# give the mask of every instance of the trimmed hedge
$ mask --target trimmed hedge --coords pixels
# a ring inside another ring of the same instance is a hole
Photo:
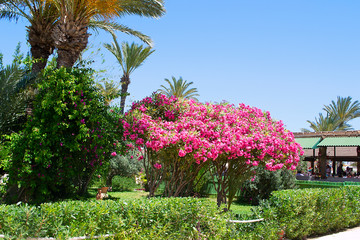
[[[302,180],[298,180],[294,183],[300,188],[337,188],[345,186],[360,186],[360,182],[353,182],[349,181],[341,182],[336,182],[318,181],[312,181]]]
[[[70,201],[42,204],[38,206],[32,206],[24,204],[16,205],[0,205],[0,234],[4,234],[6,239],[18,239],[51,237],[58,239],[66,239],[85,236],[103,236],[99,239],[202,239],[243,239],[256,240],[260,239],[277,240],[280,227],[274,226],[272,222],[262,222],[241,224],[228,222],[228,218],[234,218],[230,213],[220,214],[215,203],[206,199],[186,198],[154,198],[129,201],[115,201],[111,200],[97,201]],[[255,214],[238,216],[241,220],[259,218]],[[109,238],[104,235],[111,235]]]
[[[217,235],[219,233],[225,233],[224,228],[226,224],[226,220],[218,218],[216,206],[208,201],[203,201],[191,198],[165,198],[161,199],[157,199],[130,201],[129,202],[108,200],[104,201],[90,201],[86,202],[74,201],[41,204],[40,206],[30,206],[25,204],[20,206],[12,205],[4,205],[0,206],[0,233],[5,235],[7,238],[16,236],[16,239],[30,237],[54,237],[57,239],[68,239],[69,237],[92,236],[111,234],[116,234],[114,238],[125,239],[173,239],[178,238],[182,239],[185,236],[190,239],[196,239],[203,236],[207,236],[222,237]]]
[[[238,216],[238,219],[257,219],[260,215],[266,219],[262,222],[241,224],[227,222],[227,219],[235,219],[230,213],[219,214],[216,204],[206,199],[186,198],[162,198],[142,199],[130,201],[115,201],[111,200],[97,201],[67,201],[55,203],[47,203],[36,206],[22,204],[18,205],[0,205],[0,234],[4,234],[6,239],[23,239],[31,237],[52,237],[58,239],[68,239],[72,237],[113,235],[109,239],[241,239],[256,240],[260,239],[277,240],[284,231],[286,239],[302,239],[308,236],[328,233],[350,227],[360,225],[360,187],[348,186],[334,189],[302,189],[275,191],[269,200],[263,201],[258,209],[253,214]]]
[[[264,218],[268,221],[278,223],[281,229],[285,231],[286,238],[293,239],[300,239],[312,235],[319,235],[341,230],[342,229],[356,226],[360,224],[360,188],[355,186],[346,186],[348,187],[320,189],[308,189],[286,190],[273,192],[272,196],[269,200],[261,204]]]

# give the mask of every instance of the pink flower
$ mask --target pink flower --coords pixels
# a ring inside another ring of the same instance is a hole
[[[85,119],[82,119],[81,122],[83,124],[85,124]]]
[[[186,152],[185,151],[181,149],[180,151],[179,149],[179,155],[180,157],[184,157],[186,154]]]
[[[153,165],[155,166],[154,167],[157,169],[161,169],[162,167],[162,165],[157,163]]]
[[[112,152],[111,155],[112,156],[116,156],[118,154],[116,152]]]

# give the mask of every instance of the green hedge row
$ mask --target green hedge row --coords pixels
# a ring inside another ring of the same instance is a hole
[[[262,239],[277,240],[279,228],[274,228],[271,222],[262,222],[241,224],[228,222],[229,218],[234,218],[230,213],[220,214],[215,202],[206,199],[184,198],[157,198],[153,199],[144,199],[129,201],[115,201],[111,200],[97,201],[68,201],[42,204],[38,206],[32,206],[24,204],[16,205],[0,205],[0,233],[7,239],[46,238],[66,239],[87,236],[93,237],[102,235],[101,239],[205,239],[242,239],[257,240]],[[252,219],[259,217],[255,215],[241,215],[239,219]]]
[[[268,222],[272,222],[285,231],[286,238],[291,239],[302,239],[311,235],[320,235],[343,229],[349,227],[353,227],[360,224],[360,188],[355,186],[346,186],[348,187],[320,189],[311,188],[307,189],[287,190],[273,192],[272,197],[267,201],[261,204],[262,213],[264,217]]]
[[[303,189],[275,191],[269,200],[262,202],[259,208],[251,215],[237,217],[241,219],[253,219],[263,217],[265,221],[254,223],[228,223],[228,219],[235,219],[231,214],[220,214],[215,203],[207,199],[183,198],[162,198],[144,199],[129,201],[115,201],[111,200],[97,201],[68,201],[42,204],[38,206],[32,206],[24,204],[16,205],[0,205],[0,234],[4,234],[6,239],[23,239],[31,237],[52,237],[58,239],[68,239],[72,237],[113,235],[107,239],[221,239],[278,240],[284,231],[286,239],[301,239],[313,235],[324,234],[360,224],[360,187],[349,186],[333,189]]]
[[[108,200],[104,201],[67,201],[63,202],[42,204],[38,206],[20,205],[4,205],[0,206],[0,233],[5,235],[8,238],[12,237],[19,239],[30,237],[53,237],[57,239],[67,239],[71,237],[90,236],[94,236],[110,234],[115,234],[115,239],[181,239],[185,236],[190,239],[196,239],[202,236],[212,236],[216,237],[218,233],[225,233],[221,228],[225,227],[226,223],[224,219],[220,219],[216,214],[217,210],[214,204],[210,204],[210,202],[189,198],[174,198],[168,199],[165,198],[161,199],[157,199],[130,201],[129,202]]]
[[[297,179],[296,184],[299,188],[337,188],[345,186],[360,186],[360,182],[352,182],[348,181],[342,182],[335,182],[317,181],[298,180]]]

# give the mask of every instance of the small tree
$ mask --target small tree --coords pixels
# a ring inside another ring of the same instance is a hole
[[[167,196],[177,196],[184,191],[185,187],[191,185],[206,162],[211,161],[210,167],[217,182],[216,189],[218,193],[218,206],[226,202],[230,206],[237,190],[244,181],[255,174],[254,167],[259,166],[272,171],[284,168],[295,169],[301,153],[301,147],[295,141],[292,133],[284,129],[282,122],[277,122],[272,120],[269,113],[241,104],[237,107],[229,104],[206,104],[198,103],[194,100],[178,99],[174,97],[168,98],[164,95],[156,94],[135,104],[128,113],[124,122],[124,134],[125,140],[129,139],[135,142],[135,146],[142,148],[147,159],[144,163],[148,181],[157,181],[149,184],[155,188],[161,180],[166,182],[165,192]],[[226,201],[229,195],[229,202]]]
[[[135,150],[128,150],[126,154],[122,155],[117,155],[110,159],[109,171],[107,176],[106,183],[107,187],[112,185],[112,179],[117,175],[128,177],[133,176],[137,174],[141,171],[143,165],[142,161],[139,161],[138,158],[140,155],[139,151]]]
[[[118,115],[112,114],[104,103],[103,98],[94,87],[91,71],[84,69],[68,69],[62,68],[57,70],[47,69],[36,87],[39,91],[34,102],[34,109],[32,114],[29,118],[23,131],[18,134],[10,135],[12,153],[7,168],[9,175],[9,184],[21,187],[16,200],[39,202],[70,196],[74,191],[81,195],[86,193],[89,182],[97,169],[105,165],[116,151],[121,151],[121,144],[115,140],[115,131],[121,131],[121,126],[117,126],[118,120]]]

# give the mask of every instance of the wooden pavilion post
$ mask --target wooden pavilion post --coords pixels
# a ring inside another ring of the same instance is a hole
[[[333,172],[332,176],[335,176],[336,172],[336,159],[335,161],[336,157],[336,148],[334,145],[334,157],[332,165],[333,165]]]
[[[360,160],[359,162],[360,158],[359,160],[360,156],[360,146],[358,146],[357,149],[357,158],[358,156],[357,163],[357,174],[360,174]]]
[[[320,169],[321,179],[326,179],[326,153],[327,147],[320,147],[319,150],[319,165]]]

